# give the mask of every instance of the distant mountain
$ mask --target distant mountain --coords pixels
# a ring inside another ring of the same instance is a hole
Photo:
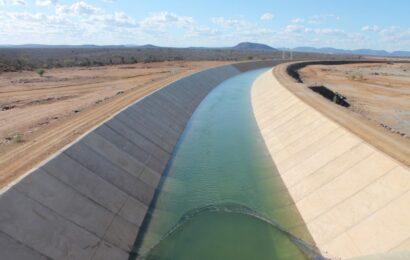
[[[133,44],[127,45],[95,45],[91,44],[77,45],[56,45],[36,44],[24,44],[22,45],[0,45],[0,48],[56,48],[54,49],[63,48],[75,49],[78,48],[162,48],[157,46],[151,44],[141,45],[131,45]]]
[[[149,49],[157,48],[161,48],[161,47],[150,44],[145,44],[147,45],[136,46],[134,47],[143,48],[151,48]]]
[[[395,51],[393,52],[392,53],[393,56],[410,57],[410,51]]]
[[[378,56],[401,57],[410,57],[410,51],[397,51],[389,52],[384,50],[362,49],[353,50],[339,49],[330,47],[318,48],[306,46],[299,47],[291,49],[289,48],[279,48],[277,49],[265,44],[248,42],[243,42],[233,47],[189,47],[187,48],[183,47],[179,48],[171,47],[162,47],[150,44],[142,45],[127,44],[125,45],[95,45],[91,44],[77,45],[57,45],[35,44],[11,45],[0,45],[0,48],[27,48],[38,49],[42,48],[49,49],[84,49],[103,48],[107,49],[111,48],[115,49],[122,48],[158,49],[162,48],[183,49],[192,49],[205,50],[224,49],[258,51],[269,51],[273,52],[278,51],[289,51],[309,53],[340,54],[355,55]]]
[[[378,56],[391,56],[392,54],[384,50],[380,50],[364,49],[359,49],[357,50],[353,50],[352,53],[355,54],[361,55]]]
[[[298,48],[290,49],[283,48],[280,50],[285,50],[287,51],[292,50],[296,52],[305,52],[316,53],[337,54],[347,54],[356,55],[377,56],[406,57],[410,57],[410,51],[400,51],[390,52],[383,50],[362,49],[352,50],[339,49],[328,47],[323,48],[305,47],[296,47]]]
[[[273,48],[270,46],[264,44],[248,42],[243,42],[233,47],[232,48],[232,49],[243,50],[255,50],[272,51],[278,51],[277,49]]]
[[[123,48],[126,46],[122,45],[95,45],[91,44],[77,45],[55,45],[37,44],[24,44],[20,45],[0,45],[0,47],[5,48],[30,48],[34,49],[43,48],[55,49],[62,48],[68,48],[72,49],[81,48]]]

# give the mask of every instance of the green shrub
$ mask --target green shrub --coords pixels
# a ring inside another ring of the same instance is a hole
[[[17,133],[14,137],[14,142],[16,143],[20,143],[24,142],[23,135],[21,133]]]
[[[38,69],[37,68],[36,73],[41,77],[44,75],[45,71],[44,69]]]

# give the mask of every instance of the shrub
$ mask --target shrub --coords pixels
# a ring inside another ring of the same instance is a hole
[[[14,142],[16,143],[20,143],[24,142],[23,135],[19,133],[17,133],[14,137]]]
[[[37,68],[36,73],[41,77],[44,75],[45,71],[44,69],[38,69]]]

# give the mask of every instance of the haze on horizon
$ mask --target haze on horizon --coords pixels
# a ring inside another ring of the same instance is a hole
[[[410,2],[405,0],[392,1],[382,0],[378,1],[328,0],[307,1],[297,0],[218,1],[210,0],[203,2],[194,2],[185,0],[171,1],[148,1],[139,3],[129,0],[0,0],[0,44],[65,44],[69,45],[84,44],[110,45],[123,44],[152,44],[161,46],[188,47],[192,46],[215,47],[231,46],[244,41],[265,43],[275,47],[293,47],[304,46],[352,49],[371,48],[391,51],[400,50],[410,50],[410,20],[408,16]]]

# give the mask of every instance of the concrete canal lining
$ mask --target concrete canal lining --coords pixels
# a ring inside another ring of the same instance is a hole
[[[28,174],[25,178],[0,195],[0,250],[2,259],[127,259],[131,250],[161,177],[179,138],[192,114],[206,95],[222,81],[246,71],[263,67],[276,65],[282,61],[258,61],[224,66],[206,70],[177,81],[130,106],[83,137],[37,169]]]
[[[299,84],[292,89],[283,85],[271,72],[267,72],[255,81],[252,91],[252,100],[255,117],[270,153],[287,188],[319,249],[335,257],[347,258],[396,252],[398,256],[407,256],[410,249],[410,169],[328,118],[295,95],[295,91],[304,91]],[[386,259],[375,256],[368,259]],[[316,95],[304,92],[300,95]]]

